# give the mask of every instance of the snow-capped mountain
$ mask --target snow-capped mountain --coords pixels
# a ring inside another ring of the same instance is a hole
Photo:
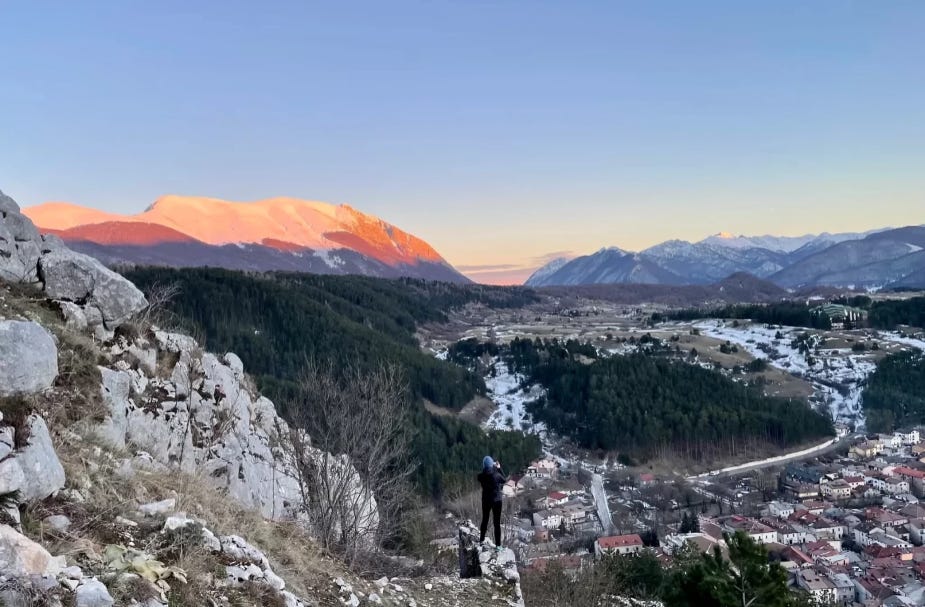
[[[524,283],[527,286],[533,286],[544,281],[547,277],[555,272],[569,262],[569,258],[563,257],[557,257],[536,270]]]
[[[347,206],[290,198],[276,198],[246,203],[199,197],[164,196],[138,215],[119,215],[66,203],[48,203],[24,209],[24,213],[44,232],[57,234],[74,249],[93,255],[108,263],[124,262],[178,266],[210,265],[235,269],[308,271],[322,273],[354,273],[388,277],[406,276],[462,282],[467,281],[426,242],[380,219]]]
[[[721,233],[695,243],[678,240],[670,240],[636,253],[615,249],[605,249],[553,268],[548,265],[536,271],[529,281],[530,286],[642,283],[674,285],[680,284],[699,285],[714,283],[734,273],[745,272],[788,288],[826,286],[863,288],[906,287],[925,287],[925,227],[914,226],[861,233],[822,234],[793,237],[760,236],[756,237],[734,236]]]
[[[767,277],[787,266],[786,254],[758,247],[744,248],[720,246],[703,241],[698,243],[691,243],[679,240],[670,240],[645,250],[639,255],[650,260],[692,284],[705,284],[717,281],[737,272],[747,272],[759,277]]]
[[[860,239],[871,233],[843,233],[833,234],[826,232],[819,234],[809,234],[794,237],[769,235],[755,236],[734,235],[728,232],[720,232],[704,239],[696,244],[708,244],[728,248],[739,249],[760,248],[778,252],[790,253],[808,245],[813,246],[824,245],[829,246],[843,241]]]
[[[534,286],[600,284],[628,283],[643,284],[683,284],[682,279],[639,254],[625,251],[616,247],[603,248],[594,254],[576,258],[563,265],[556,270],[547,272],[548,265],[541,269],[531,277]]]

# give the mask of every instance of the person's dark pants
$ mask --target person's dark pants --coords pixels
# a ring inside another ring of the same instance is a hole
[[[482,504],[482,518],[480,528],[480,541],[484,541],[488,525],[489,518],[490,514],[493,518],[494,533],[496,546],[501,546],[501,523],[502,501],[492,501],[483,499]]]

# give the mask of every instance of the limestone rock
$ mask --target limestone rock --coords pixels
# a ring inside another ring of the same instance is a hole
[[[159,330],[155,332],[155,339],[159,348],[168,352],[174,353],[189,352],[198,348],[198,344],[191,336]]]
[[[168,498],[160,501],[146,504],[139,506],[138,510],[146,516],[153,516],[159,514],[165,514],[172,511],[176,508],[176,500],[173,498]]]
[[[52,529],[60,533],[66,532],[70,528],[71,524],[70,518],[64,515],[52,515],[43,519],[43,523]]]
[[[523,599],[519,581],[520,577],[516,563],[516,556],[510,548],[496,550],[494,546],[483,545],[478,542],[479,531],[470,521],[459,526],[459,552],[460,578],[480,577],[487,577],[504,584],[510,588],[511,604],[523,607]]]
[[[64,557],[52,557],[43,547],[22,535],[7,525],[0,525],[0,570],[6,575],[15,577],[36,576],[56,576],[64,566]]]
[[[12,426],[4,426],[0,428],[0,461],[8,457],[12,452],[15,446],[15,432]]]
[[[39,276],[49,297],[63,300],[92,305],[100,311],[107,328],[114,328],[147,306],[147,302],[140,290],[128,280],[107,268],[94,258],[65,249],[57,249],[43,256],[39,261]]]
[[[4,217],[10,213],[19,213],[20,209],[17,203],[12,198],[0,191],[0,217]]]
[[[115,602],[105,585],[96,578],[91,578],[82,582],[75,592],[74,597],[76,607],[111,607]]]
[[[5,494],[21,490],[25,482],[25,475],[19,462],[16,458],[9,458],[0,462],[0,494]]]
[[[52,385],[58,373],[57,350],[53,336],[39,324],[30,321],[10,320],[1,320],[0,325],[0,396],[7,396],[15,394],[31,394],[42,390]]]
[[[37,230],[30,220],[19,212],[18,205],[9,197],[0,192],[0,278],[15,282],[34,282],[37,277],[37,263],[41,253],[40,245],[41,241]]]
[[[59,301],[58,304],[65,322],[66,327],[76,332],[81,332],[87,329],[88,325],[88,321],[86,315],[81,307],[73,302],[65,301]]]
[[[67,247],[59,236],[52,234],[43,234],[41,238],[40,250],[42,254],[45,254],[58,249],[64,249]]]
[[[14,459],[19,463],[25,475],[25,482],[20,490],[24,501],[44,499],[64,487],[65,479],[65,473],[62,465],[55,451],[47,426],[43,418],[33,414],[27,421],[29,436],[29,440],[25,447],[15,455]]]
[[[236,378],[239,379],[244,375],[244,366],[242,360],[235,354],[230,352],[225,354],[223,361],[231,370]]]
[[[10,212],[4,218],[4,223],[7,230],[12,236],[15,241],[22,242],[30,241],[35,242],[40,241],[40,236],[38,230],[28,218],[17,212]]]

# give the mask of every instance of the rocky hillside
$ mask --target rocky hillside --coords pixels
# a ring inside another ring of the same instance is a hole
[[[93,607],[116,605],[267,605],[293,607],[309,605],[504,605],[521,603],[513,554],[482,557],[479,579],[422,575],[417,564],[378,552],[373,542],[379,522],[376,501],[348,460],[313,448],[311,439],[278,417],[274,404],[257,392],[236,354],[208,354],[190,336],[159,329],[144,295],[133,284],[90,257],[71,251],[55,238],[42,237],[11,199],[0,195],[0,534],[0,604]],[[394,575],[367,581],[318,548],[313,535],[319,520],[332,511],[339,529],[354,533],[365,552]],[[312,476],[319,470],[342,476],[338,495],[326,494],[324,480]]]

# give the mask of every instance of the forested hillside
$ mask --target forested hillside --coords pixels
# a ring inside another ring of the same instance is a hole
[[[418,323],[443,319],[447,310],[475,301],[496,307],[519,306],[537,299],[530,290],[441,283],[410,279],[388,280],[355,276],[330,276],[280,273],[253,274],[217,269],[138,268],[123,271],[126,276],[146,292],[158,285],[174,285],[179,290],[167,306],[174,322],[196,334],[210,350],[237,352],[257,381],[260,389],[276,402],[283,414],[297,392],[298,377],[308,360],[332,365],[335,370],[351,365],[369,369],[382,362],[397,363],[404,371],[417,407],[412,417],[417,430],[414,451],[419,464],[418,485],[435,495],[461,482],[471,482],[471,472],[488,452],[498,455],[513,471],[538,453],[537,439],[510,432],[486,434],[479,428],[451,418],[432,418],[421,405],[422,398],[456,410],[486,389],[479,376],[453,363],[437,360],[419,349],[413,334]]]
[[[653,321],[658,322],[662,320],[679,320],[686,321],[707,318],[738,319],[747,319],[761,323],[824,329],[831,329],[831,324],[827,316],[811,313],[813,306],[797,302],[780,302],[771,304],[738,304],[728,305],[716,308],[690,308],[669,312],[665,314],[653,314]]]
[[[831,329],[831,324],[826,316],[812,313],[812,309],[818,306],[818,302],[812,305],[797,301],[783,301],[769,304],[735,304],[711,308],[685,308],[663,314],[659,313],[653,314],[652,321],[675,320],[687,321],[705,318],[748,319],[756,322],[822,329]],[[890,299],[873,301],[870,297],[863,295],[839,297],[832,302],[866,310],[868,314],[867,320],[858,324],[872,328],[892,330],[901,324],[925,329],[925,297],[917,297],[906,299]]]
[[[923,423],[925,419],[925,354],[919,351],[907,351],[890,355],[879,362],[875,371],[869,376],[862,398],[862,403],[867,419],[867,429],[876,432],[888,432],[898,427]]]
[[[593,348],[574,341],[564,342],[517,339],[499,351],[511,367],[546,388],[547,395],[530,406],[534,418],[585,447],[619,452],[633,458],[648,458],[663,453],[677,453],[693,459],[729,456],[762,444],[783,447],[798,444],[833,433],[831,421],[813,410],[804,402],[766,397],[756,388],[733,381],[718,372],[657,355],[637,354],[597,358]],[[463,348],[478,352],[470,343]]]
[[[925,329],[925,297],[916,297],[903,300],[884,300],[875,302],[870,306],[869,317],[869,322],[872,327],[886,329],[893,329],[900,325],[908,325]]]

